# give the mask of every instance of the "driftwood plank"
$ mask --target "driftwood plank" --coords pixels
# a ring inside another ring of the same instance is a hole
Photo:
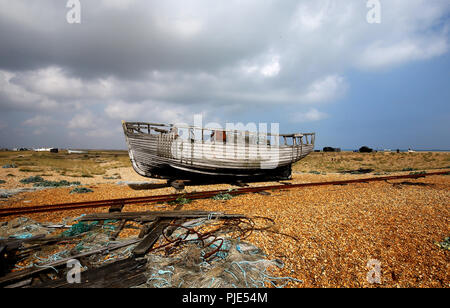
[[[45,238],[45,235],[43,234],[41,235],[39,235],[31,237],[27,239],[12,239],[0,240],[0,246],[5,246],[5,250],[7,251],[16,250],[20,248],[24,243],[28,243],[31,242]]]
[[[100,254],[105,252],[119,249],[128,246],[132,245],[141,241],[142,240],[138,239],[119,244],[90,251],[73,256],[72,257],[56,261],[44,264],[43,264],[38,268],[32,268],[12,273],[0,278],[0,287],[8,285],[28,278],[43,272],[51,270],[51,268],[55,268],[66,265],[69,260],[78,259],[96,254]]]
[[[90,269],[80,275],[81,280],[79,284],[75,283],[71,284],[64,278],[54,281],[45,282],[36,286],[36,288],[127,288],[137,286],[145,283],[147,279],[144,274],[146,270],[146,266],[147,260],[143,259],[139,260],[135,260],[134,258],[127,258],[129,259],[122,260],[106,265],[94,269]]]
[[[206,214],[202,215],[192,214],[179,215],[173,214],[167,214],[169,215],[164,215],[158,216],[156,217],[163,219],[196,219],[200,218],[221,219],[230,219],[243,218],[247,217],[245,215],[237,214]],[[143,222],[151,221],[155,219],[155,216],[144,216],[136,219],[136,220]]]
[[[109,210],[110,213],[121,212],[123,210],[124,206],[124,204],[114,204],[116,205],[112,205]]]
[[[18,288],[22,288],[30,286],[34,280],[31,278],[23,281],[21,281],[12,285],[10,285],[5,287],[6,289],[11,288],[11,289]]]
[[[6,246],[0,246],[0,276],[3,276],[6,272],[6,259],[5,261]]]
[[[150,231],[154,229],[154,227],[158,224],[160,220],[158,219],[155,220],[151,222],[147,223],[146,223],[143,225],[140,233],[138,237],[140,238],[144,238]]]
[[[110,240],[113,241],[118,237],[120,233],[123,229],[126,224],[127,220],[125,219],[123,219],[115,232],[110,236]]]
[[[142,216],[150,216],[173,215],[207,215],[213,212],[207,211],[182,211],[177,210],[173,211],[152,211],[132,212],[110,213],[98,213],[90,214],[86,215],[79,220],[83,221],[95,219],[101,220],[118,219],[130,218],[131,219],[138,218]]]
[[[128,220],[133,220],[141,223],[145,223],[152,222],[159,218],[162,219],[196,219],[200,218],[221,219],[226,219],[245,218],[245,215],[226,214],[220,214],[216,215],[184,215],[176,216],[178,215],[156,216],[142,216],[134,218],[128,218]],[[88,218],[88,219],[84,221],[96,221],[100,219],[92,218]],[[117,220],[121,219],[122,218],[118,218]]]
[[[244,218],[246,215],[238,214],[226,214],[218,212],[211,212],[189,211],[182,212],[180,211],[169,211],[165,212],[146,212],[112,213],[102,213],[87,215],[80,220],[83,221],[90,221],[113,220],[119,220],[123,219],[144,221],[146,222],[154,220],[157,218],[173,219],[194,218],[210,217],[211,219],[215,219],[219,218],[223,219],[240,218]]]
[[[142,241],[133,251],[133,254],[137,257],[141,257],[146,255],[147,253],[153,246],[159,238],[164,230],[170,223],[169,221],[165,220],[160,220],[155,224],[153,228]]]

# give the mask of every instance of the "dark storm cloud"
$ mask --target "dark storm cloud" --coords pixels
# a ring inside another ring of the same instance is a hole
[[[223,20],[213,13],[206,15],[205,11],[212,10],[217,4],[206,2],[198,6],[199,13],[194,9],[186,15],[179,9],[176,2],[170,1],[165,5],[160,1],[148,1],[132,2],[129,7],[123,8],[105,5],[106,1],[82,1],[82,24],[67,24],[65,17],[68,10],[65,6],[65,1],[39,1],[39,5],[12,5],[9,10],[2,13],[0,39],[2,43],[0,50],[0,67],[10,70],[26,70],[52,64],[67,68],[78,76],[95,77],[109,75],[122,76],[133,78],[148,70],[192,70],[213,71],[234,64],[241,59],[251,58],[270,48],[274,38],[281,34],[295,7],[295,1],[283,1],[282,5],[269,1],[260,1],[257,9],[252,5],[241,4]],[[18,19],[13,16],[22,16],[28,20]]]
[[[69,24],[66,20],[66,0],[14,1],[0,0],[0,126],[4,129],[2,139],[10,141],[20,135],[13,129],[14,123],[26,123],[28,130],[43,138],[56,129],[67,140],[82,142],[84,136],[101,144],[123,144],[117,124],[120,119],[146,120],[170,122],[183,121],[192,122],[192,113],[201,113],[217,121],[231,120],[239,114],[254,115],[263,110],[280,122],[276,115],[278,108],[292,106],[299,121],[318,121],[329,117],[323,106],[344,96],[349,88],[345,75],[348,70],[374,71],[391,69],[409,62],[429,59],[446,53],[448,49],[448,0],[383,1],[383,22],[373,26],[366,22],[366,1],[303,0],[248,0],[244,1],[168,0],[81,0],[81,24]]]

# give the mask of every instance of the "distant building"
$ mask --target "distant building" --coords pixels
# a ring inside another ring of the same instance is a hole
[[[57,153],[59,152],[58,148],[40,148],[38,149],[32,149],[36,152],[46,152]]]
[[[67,150],[68,152],[68,154],[85,154],[89,153],[87,151],[75,150],[69,150],[71,149]]]

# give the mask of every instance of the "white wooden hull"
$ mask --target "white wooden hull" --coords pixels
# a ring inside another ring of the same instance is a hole
[[[129,151],[131,161],[136,172],[145,177],[162,178],[172,179],[181,177],[198,176],[213,176],[250,177],[279,174],[289,172],[292,164],[303,158],[314,150],[314,140],[311,136],[311,142],[296,145],[266,146],[268,145],[231,142],[216,142],[201,140],[183,140],[172,133],[162,133],[158,134],[144,133],[140,130],[130,129],[129,123],[124,123],[124,130]]]

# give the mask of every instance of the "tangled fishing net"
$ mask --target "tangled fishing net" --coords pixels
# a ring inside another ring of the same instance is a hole
[[[275,277],[271,274],[272,270],[285,267],[281,260],[269,260],[263,251],[251,244],[240,240],[249,236],[254,231],[259,229],[254,226],[254,221],[240,219],[222,222],[200,219],[182,224],[172,224],[163,234],[158,247],[154,249],[154,253],[148,254],[147,287],[154,288],[256,288],[273,287],[280,288],[284,287],[290,282],[302,282],[292,277]],[[176,228],[172,235],[167,230]]]
[[[248,237],[255,232],[264,231],[273,232],[274,221],[268,218],[258,217],[248,218],[240,217],[216,218],[211,212],[210,216],[196,219],[175,219],[172,223],[168,223],[157,241],[146,255],[147,262],[145,274],[147,281],[139,288],[258,288],[271,287],[282,288],[291,283],[301,283],[301,281],[292,277],[277,277],[276,272],[285,266],[281,260],[270,260],[262,250],[247,241]],[[60,278],[64,276],[64,270],[51,267],[52,262],[64,260],[80,254],[99,250],[103,251],[85,257],[83,271],[107,265],[120,260],[135,258],[133,251],[140,241],[135,238],[115,240],[121,229],[117,229],[121,222],[116,220],[95,221],[89,223],[80,221],[76,218],[70,228],[55,237],[59,239],[58,244],[48,246],[31,254],[26,260],[15,265],[15,271],[33,267],[45,267],[53,269],[52,274]],[[18,238],[27,238],[37,232],[50,233],[50,227],[41,226],[32,221],[21,219],[16,221],[0,226],[1,234]],[[116,245],[124,247],[108,250]],[[124,245],[130,239],[132,243]]]

